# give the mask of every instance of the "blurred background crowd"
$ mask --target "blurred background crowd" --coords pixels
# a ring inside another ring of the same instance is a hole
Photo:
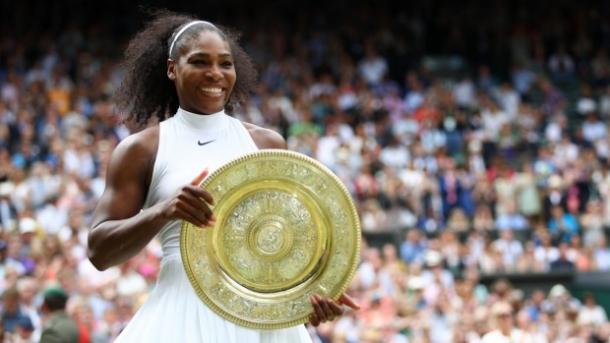
[[[407,5],[337,4],[324,10],[280,1],[273,6],[236,2],[234,6],[212,0],[206,9],[185,6],[179,8],[242,31],[242,44],[257,64],[260,82],[254,95],[235,116],[283,133],[290,149],[315,157],[338,174],[357,202],[365,238],[361,262],[350,290],[364,309],[310,330],[315,342],[473,342],[610,342],[610,324],[592,292],[576,297],[560,283],[549,289],[523,290],[503,278],[484,286],[481,276],[497,274],[610,271],[610,247],[606,228],[610,226],[610,19],[609,2],[544,1],[535,3],[505,1],[428,1]],[[0,5],[0,283],[3,337],[9,342],[32,342],[38,340],[45,317],[40,310],[44,289],[59,284],[70,297],[66,310],[78,325],[82,342],[108,342],[120,332],[152,289],[159,269],[161,249],[155,241],[129,262],[99,273],[86,258],[86,238],[92,211],[104,187],[104,174],[113,147],[131,132],[114,110],[110,97],[122,79],[121,54],[129,37],[141,26],[142,14],[125,1],[91,5],[69,0],[39,5],[6,1]],[[385,233],[395,238],[381,244],[366,244],[366,238]]]

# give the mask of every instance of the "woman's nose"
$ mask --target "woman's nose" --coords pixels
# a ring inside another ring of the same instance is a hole
[[[217,81],[221,79],[222,78],[222,74],[219,67],[220,66],[214,65],[209,68],[206,73],[206,77],[207,77],[215,81]]]

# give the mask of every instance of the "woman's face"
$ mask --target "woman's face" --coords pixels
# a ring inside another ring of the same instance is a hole
[[[218,33],[211,31],[203,31],[186,46],[186,51],[179,56],[177,61],[168,60],[168,77],[174,80],[181,108],[191,112],[209,114],[221,111],[229,99],[236,80],[236,74],[233,57],[230,50],[228,42],[224,41]]]

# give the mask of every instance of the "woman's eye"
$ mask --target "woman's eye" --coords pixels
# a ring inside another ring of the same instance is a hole
[[[233,63],[229,61],[225,61],[227,62],[223,62],[222,65],[224,67],[229,67],[233,66]]]

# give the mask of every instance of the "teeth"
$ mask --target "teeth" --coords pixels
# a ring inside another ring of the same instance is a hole
[[[222,91],[222,89],[220,88],[201,88],[202,91],[210,93],[221,93]]]

